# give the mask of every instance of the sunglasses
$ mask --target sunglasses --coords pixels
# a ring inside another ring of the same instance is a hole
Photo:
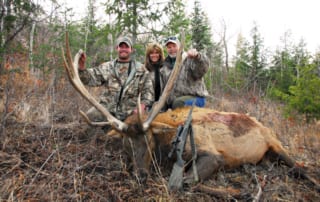
[[[173,36],[171,37],[169,37],[164,40],[164,43],[166,43],[170,40],[175,40],[173,41],[177,40],[177,37]]]

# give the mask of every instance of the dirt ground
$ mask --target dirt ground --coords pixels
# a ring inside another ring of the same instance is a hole
[[[96,133],[90,136],[86,133],[86,127],[76,122],[65,123],[64,121],[50,125],[23,124],[8,120],[5,130],[6,137],[2,137],[2,147],[0,153],[0,195],[1,201],[252,201],[257,197],[262,201],[320,201],[320,195],[305,180],[292,178],[288,176],[290,169],[284,165],[272,163],[266,160],[257,165],[246,165],[234,170],[221,170],[209,180],[202,183],[201,187],[196,185],[187,187],[181,192],[169,193],[167,186],[168,180],[172,167],[168,165],[160,165],[160,172],[156,172],[155,168],[151,168],[151,175],[146,184],[140,184],[132,171],[127,155],[122,149],[122,140],[108,138],[101,129],[97,128]],[[213,188],[228,188],[240,189],[241,193],[235,197],[227,195],[218,195],[214,194]],[[308,173],[319,180],[320,168],[308,163]]]

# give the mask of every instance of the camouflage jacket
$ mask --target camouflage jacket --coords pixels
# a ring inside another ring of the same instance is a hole
[[[188,95],[202,97],[206,97],[208,94],[204,81],[203,77],[208,70],[209,66],[209,61],[207,57],[203,54],[199,53],[199,57],[193,59],[186,57],[186,53],[184,53],[183,56],[182,68],[177,80],[176,81],[173,89],[167,101],[167,105],[171,106],[172,102],[179,97]],[[172,66],[169,62],[170,58],[169,59],[169,55],[165,60],[163,68],[161,68],[160,73],[161,75],[162,91],[165,86],[168,80],[172,70]]]
[[[141,103],[145,104],[147,107],[151,107],[153,102],[154,94],[152,81],[148,71],[144,67],[141,63],[134,61],[124,63],[113,60],[115,61],[106,62],[95,68],[87,69],[83,71],[79,71],[79,73],[81,80],[85,85],[94,86],[99,86],[103,85],[105,88],[105,90],[100,97],[100,102],[114,115],[119,119],[124,120],[127,116],[131,114],[133,110],[137,107],[137,101],[139,93],[141,92]]]

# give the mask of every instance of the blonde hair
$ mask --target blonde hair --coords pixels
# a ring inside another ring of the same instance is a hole
[[[159,43],[155,42],[151,42],[153,43],[149,43],[146,47],[145,62],[145,66],[149,71],[153,71],[154,69],[152,68],[154,68],[150,60],[150,57],[149,57],[151,53],[155,50],[160,54],[159,63],[162,64],[164,60],[164,52],[162,47]],[[161,65],[160,65],[161,68],[162,65]]]

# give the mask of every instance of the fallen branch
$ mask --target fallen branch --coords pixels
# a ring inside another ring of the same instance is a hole
[[[231,188],[215,188],[207,186],[202,184],[199,184],[195,186],[191,189],[194,191],[204,192],[205,193],[216,196],[216,197],[223,198],[230,196],[237,198],[238,198],[242,195],[240,191],[240,190],[235,189]]]
[[[258,193],[256,195],[253,200],[253,202],[257,202],[261,200],[260,199],[262,195],[263,191],[262,188],[264,187],[265,183],[265,182],[267,175],[264,175],[263,180],[261,184],[259,182],[257,178],[257,176],[255,173],[254,177],[255,175],[255,181],[256,179],[258,189]],[[262,184],[262,187],[261,185]]]

